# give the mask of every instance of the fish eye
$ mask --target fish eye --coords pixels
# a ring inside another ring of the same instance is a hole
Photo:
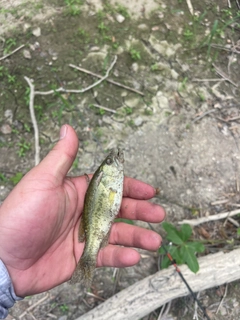
[[[106,163],[109,165],[111,165],[113,161],[111,158],[107,158]]]

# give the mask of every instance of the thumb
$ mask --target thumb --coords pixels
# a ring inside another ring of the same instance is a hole
[[[66,175],[69,169],[70,169],[75,158],[78,150],[78,138],[74,129],[70,126],[65,124],[61,127],[60,134],[60,139],[54,147],[40,163],[38,166],[38,171],[41,167],[41,172],[44,172],[44,174],[50,174],[55,177],[57,181],[62,182]]]

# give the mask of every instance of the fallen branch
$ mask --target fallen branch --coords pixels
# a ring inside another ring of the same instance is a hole
[[[21,45],[21,46],[15,49],[15,50],[8,54],[0,58],[0,61],[5,59],[6,58],[10,56],[24,47],[26,45]]]
[[[108,320],[120,320],[124,319],[133,320],[142,318],[161,306],[177,298],[189,295],[188,290],[175,270],[176,269],[172,266],[167,269],[162,270],[137,282],[131,286],[121,291],[98,306],[75,320],[91,320],[95,319]],[[198,292],[236,280],[240,278],[239,268],[240,262],[240,248],[227,253],[221,252],[203,257],[198,258],[200,270],[197,274],[192,273],[185,265],[181,266],[182,273],[194,292]]]
[[[196,226],[200,224],[212,221],[214,221],[226,218],[231,217],[240,213],[240,209],[231,211],[227,212],[221,213],[215,215],[211,215],[206,217],[202,217],[197,219],[185,220],[179,221],[178,224],[188,224],[192,226]]]
[[[186,0],[188,7],[189,10],[192,15],[194,14],[193,6],[192,5],[191,0]]]
[[[209,110],[203,114],[197,117],[193,120],[193,124],[194,123],[199,120],[203,118],[204,117],[209,114],[217,111],[217,109],[212,109],[210,110]]]
[[[91,106],[93,106],[97,108],[104,109],[102,110],[108,111],[114,113],[118,113],[114,110],[109,108],[96,104],[91,104]]]
[[[215,69],[215,70],[217,73],[218,74],[226,81],[227,81],[232,84],[236,87],[238,87],[238,84],[237,84],[230,79],[228,75],[227,75],[219,68],[214,64],[212,64]]]
[[[221,81],[225,81],[225,79],[220,79],[218,78],[214,79],[216,78],[208,79],[201,79],[195,78],[197,79],[192,79],[192,82],[216,82],[217,80],[217,82]]]
[[[19,316],[19,319],[23,318],[25,315],[39,305],[47,299],[48,299],[50,295],[49,295],[48,291],[45,296],[29,307]]]
[[[35,91],[35,95],[47,95],[52,94],[56,92],[73,93],[83,93],[91,89],[96,86],[102,82],[108,77],[110,72],[115,64],[117,60],[117,56],[115,56],[113,61],[112,63],[108,69],[104,77],[100,76],[100,80],[97,81],[91,85],[86,88],[78,90],[72,89],[65,89],[61,87],[55,90],[52,90],[44,92],[39,91]]]
[[[35,166],[39,164],[40,160],[40,153],[39,136],[39,132],[37,123],[34,110],[34,104],[35,88],[33,84],[29,78],[25,76],[24,78],[27,82],[30,88],[30,92],[29,107],[31,119],[33,126],[34,130],[35,146]]]
[[[240,10],[240,4],[238,0],[236,0],[236,5],[237,3],[238,10]]]
[[[27,82],[30,88],[30,93],[29,106],[31,118],[31,120],[33,124],[34,129],[35,145],[35,166],[36,164],[37,166],[40,161],[40,155],[39,136],[39,132],[37,123],[34,110],[34,99],[36,95],[47,95],[52,94],[56,92],[75,93],[83,93],[91,89],[96,86],[103,81],[108,77],[111,70],[115,64],[117,60],[117,56],[115,56],[113,61],[106,73],[105,76],[101,77],[101,79],[84,89],[78,90],[69,90],[62,88],[62,87],[55,90],[45,91],[46,92],[39,91],[35,91],[35,87],[31,80],[27,77],[25,76],[24,78]]]
[[[124,88],[128,90],[136,93],[140,95],[144,96],[144,93],[141,92],[137,90],[132,88],[119,83],[114,81],[110,79],[107,79],[106,81],[117,86]],[[69,66],[76,69],[80,71],[96,77],[99,78],[101,78],[101,76],[90,71],[80,67],[73,65],[74,64],[69,64]]]

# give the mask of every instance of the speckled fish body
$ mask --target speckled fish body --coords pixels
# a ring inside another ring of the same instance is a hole
[[[113,148],[109,154],[94,174],[90,182],[85,196],[83,213],[79,229],[79,242],[83,242],[85,239],[85,245],[83,254],[72,277],[71,282],[74,283],[83,281],[86,286],[90,286],[96,264],[97,256],[99,249],[107,245],[111,226],[120,209],[122,199],[124,175],[123,170],[124,156],[123,151],[119,148]]]

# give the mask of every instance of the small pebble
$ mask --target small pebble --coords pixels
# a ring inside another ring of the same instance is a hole
[[[24,58],[29,59],[31,59],[31,54],[29,50],[25,49],[24,48],[23,53]]]
[[[12,129],[10,125],[8,124],[3,124],[1,127],[0,131],[4,134],[10,134],[12,131]]]
[[[116,20],[120,23],[122,23],[125,19],[125,17],[120,14],[117,14],[116,16]]]
[[[33,35],[37,37],[41,36],[41,31],[40,27],[36,27],[38,28],[35,28],[32,32]]]

